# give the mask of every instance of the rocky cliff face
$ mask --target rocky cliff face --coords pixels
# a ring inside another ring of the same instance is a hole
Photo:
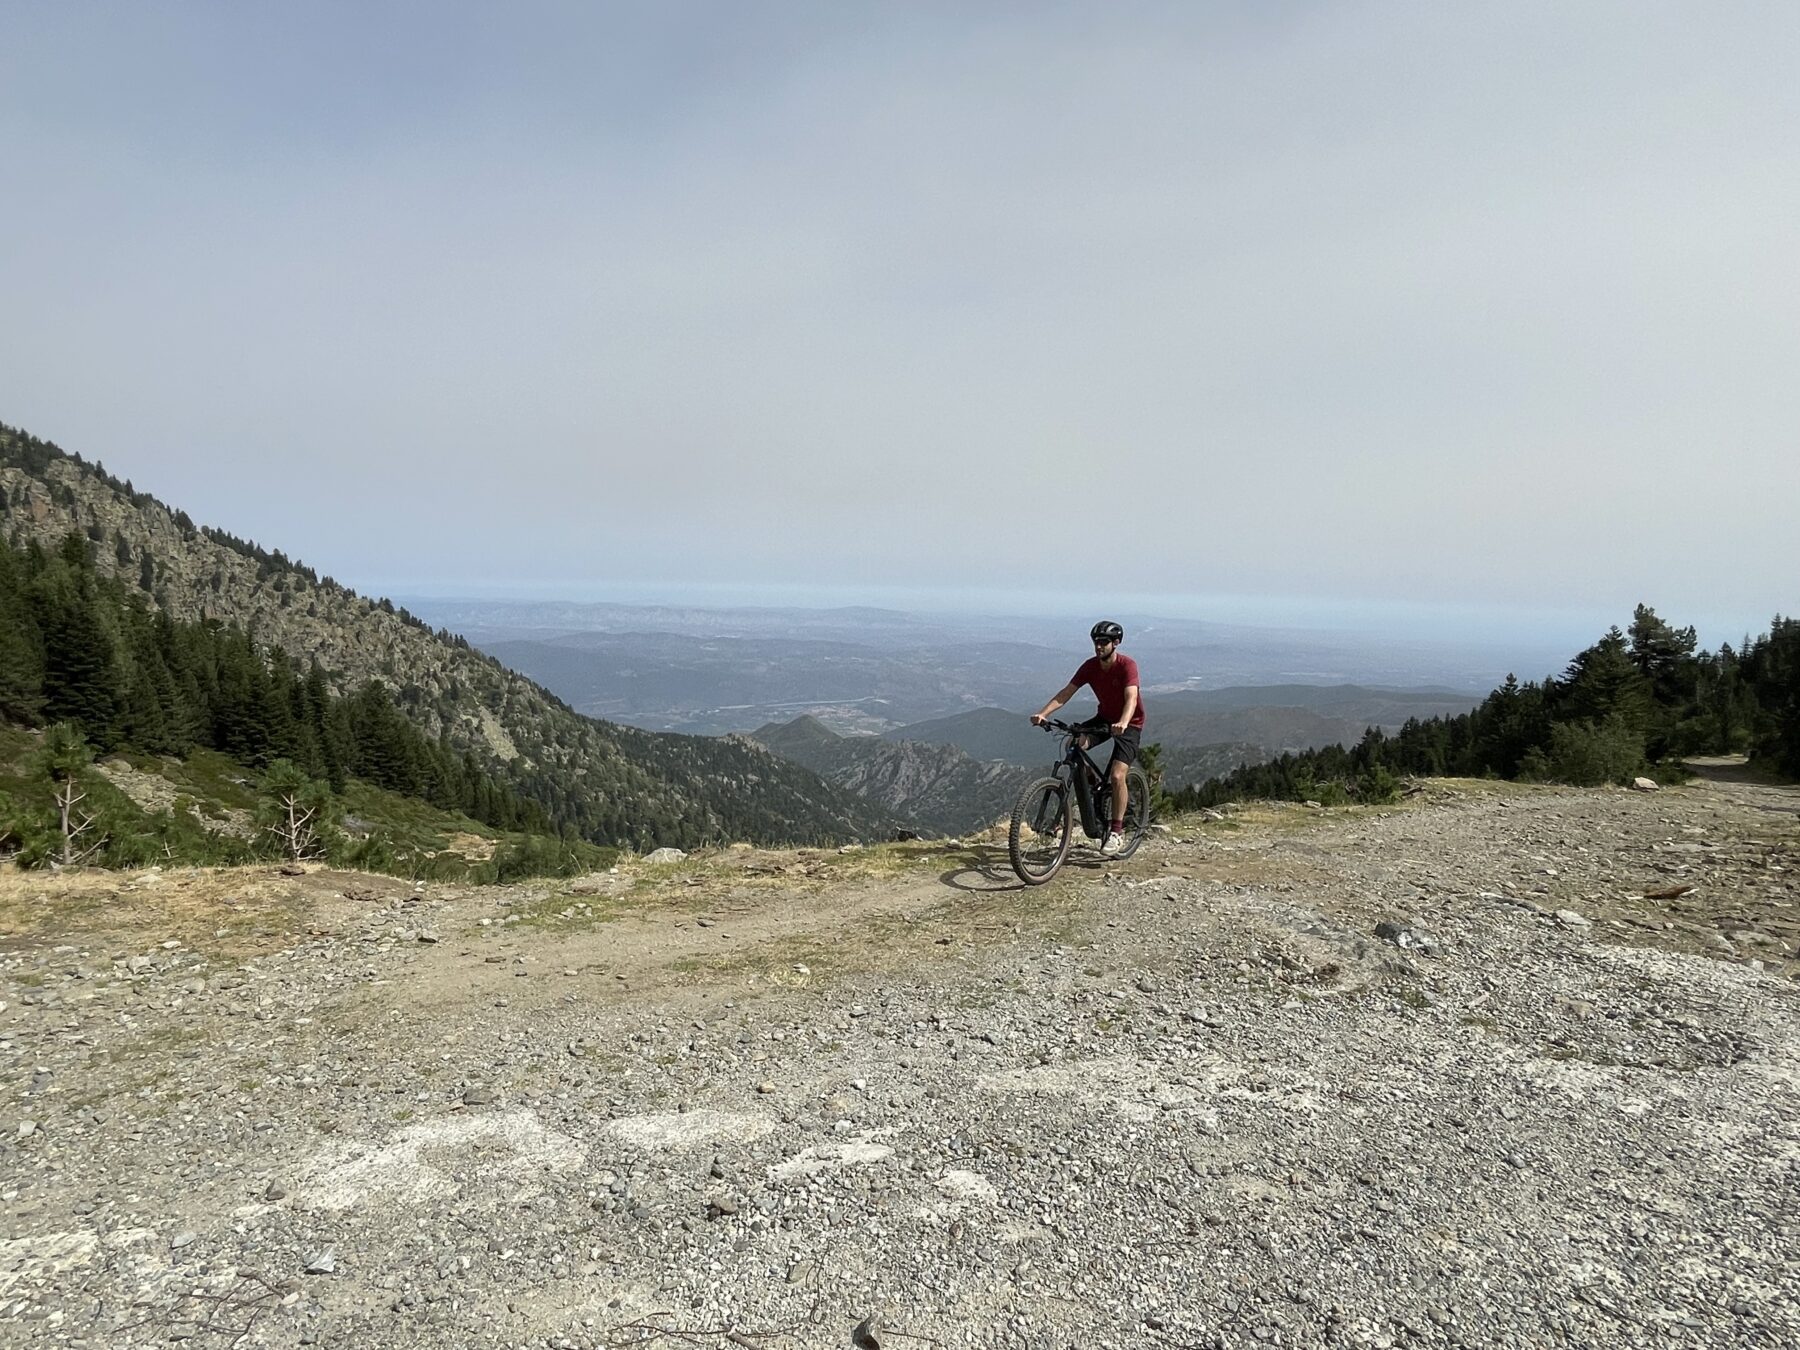
[[[756,731],[753,738],[779,755],[816,772],[835,785],[859,795],[915,829],[933,833],[959,834],[991,825],[1009,811],[1028,774],[1012,764],[978,761],[956,747],[865,736],[840,737],[809,716],[784,724],[771,724]]]
[[[0,491],[5,491],[7,533],[53,547],[72,530],[90,537],[97,566],[141,587],[149,604],[183,620],[213,619],[248,630],[305,661],[317,658],[341,691],[375,677],[401,690],[411,683],[437,694],[449,693],[457,706],[453,712],[435,697],[421,709],[421,723],[434,735],[460,721],[469,735],[507,759],[518,753],[491,730],[483,731],[482,709],[501,714],[511,696],[530,701],[525,681],[481,657],[466,661],[446,635],[434,635],[389,606],[316,576],[274,553],[265,561],[230,545],[155,499],[131,495],[108,483],[94,467],[56,458],[38,476],[17,465],[0,463]]]
[[[182,513],[43,443],[0,426],[0,493],[4,494],[3,526],[10,538],[53,546],[72,531],[88,536],[98,566],[141,587],[147,603],[185,620],[217,619],[283,648],[303,664],[317,659],[340,692],[372,678],[387,683],[414,724],[500,768],[535,796],[583,800],[595,808],[597,842],[690,844],[712,839],[818,842],[885,835],[893,823],[861,801],[747,742],[639,733],[581,717],[539,687],[445,632],[433,632],[390,603],[366,598],[283,557],[217,531],[198,528]]]

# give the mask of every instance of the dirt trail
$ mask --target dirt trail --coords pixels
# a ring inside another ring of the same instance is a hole
[[[1176,826],[1123,866],[1083,856],[1045,888],[1018,887],[995,839],[841,852],[730,850],[563,882],[482,889],[270,868],[57,877],[0,873],[0,1200],[0,1335],[9,1344],[443,1346],[844,1346],[861,1319],[879,1312],[891,1343],[1043,1345],[1790,1345],[1800,1338],[1800,988],[1800,793],[1705,765],[1706,780],[1656,794],[1441,782],[1393,810],[1252,809]]]

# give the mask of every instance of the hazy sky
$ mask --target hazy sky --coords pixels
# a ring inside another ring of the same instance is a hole
[[[1092,595],[1233,596],[1232,620],[1270,613],[1560,615],[1582,631],[1625,620],[1639,598],[1716,641],[1800,608],[1800,13],[1794,4],[680,4],[11,3],[0,9],[0,418],[85,454],[202,520],[283,549],[366,591],[753,596]]]

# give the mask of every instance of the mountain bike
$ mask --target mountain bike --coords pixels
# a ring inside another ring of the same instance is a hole
[[[1110,777],[1087,753],[1090,730],[1053,719],[1044,720],[1044,729],[1063,737],[1062,755],[1049,774],[1028,784],[1019,797],[1011,819],[1008,842],[1010,860],[1015,873],[1028,885],[1042,884],[1052,878],[1068,858],[1072,846],[1074,821],[1078,812],[1083,832],[1091,839],[1103,839],[1112,822]],[[1149,827],[1150,793],[1147,776],[1138,765],[1129,766],[1127,772],[1127,812],[1124,831],[1125,845],[1112,859],[1129,858],[1140,846]]]

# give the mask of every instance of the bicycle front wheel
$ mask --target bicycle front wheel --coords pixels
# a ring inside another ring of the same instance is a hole
[[[1069,853],[1072,841],[1072,805],[1066,785],[1057,777],[1046,777],[1029,784],[1020,796],[1014,810],[1009,831],[1009,855],[1013,869],[1026,885],[1036,885],[1048,881],[1061,868]]]

